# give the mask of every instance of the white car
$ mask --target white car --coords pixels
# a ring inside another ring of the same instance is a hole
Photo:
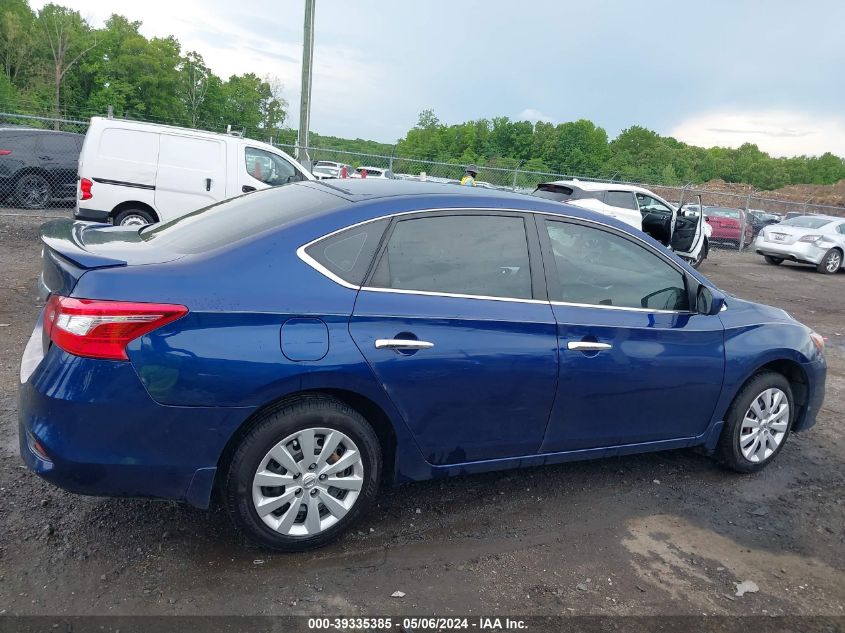
[[[755,252],[762,255],[769,264],[778,265],[785,260],[814,265],[818,272],[825,274],[835,273],[842,268],[845,260],[845,218],[816,215],[795,217],[764,227],[758,235],[754,243]]]
[[[366,178],[387,179],[395,179],[393,172],[387,169],[369,166],[360,166],[355,171],[352,177],[362,177],[365,170],[366,172]]]
[[[347,164],[333,161],[320,160],[315,162],[312,167],[312,174],[318,179],[335,179],[347,177],[351,177],[355,171],[353,167]],[[344,177],[344,167],[346,171]]]
[[[270,145],[238,136],[127,120],[93,117],[83,142],[78,165],[79,181],[75,219],[113,223],[117,225],[140,225],[173,219],[203,207],[247,192],[301,180],[315,180],[314,176],[288,154]]]
[[[711,230],[700,211],[688,210],[679,211],[676,207],[647,189],[633,185],[567,180],[539,184],[532,195],[574,205],[613,217],[646,233],[669,248],[696,267],[706,258],[709,250],[708,238]]]

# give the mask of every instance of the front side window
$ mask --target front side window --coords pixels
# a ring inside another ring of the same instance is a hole
[[[609,231],[577,224],[555,221],[546,221],[546,227],[551,245],[559,289],[550,288],[552,300],[568,303],[641,309],[685,311],[690,308],[684,275],[645,247]]]
[[[645,212],[652,212],[667,213],[671,214],[672,210],[665,204],[651,196],[641,193],[636,193],[636,198],[640,211]]]
[[[375,254],[385,228],[390,221],[387,219],[382,219],[341,231],[312,244],[305,249],[306,254],[319,264],[348,283],[355,285],[361,285],[369,269],[370,264]]]
[[[245,162],[247,173],[254,178],[270,186],[276,186],[289,183],[298,179],[297,171],[290,163],[280,156],[264,150],[250,147],[245,147]]]
[[[532,297],[531,274],[524,218],[511,216],[457,215],[408,219],[397,222],[375,270],[371,285],[375,287],[440,293],[528,299]]]
[[[837,229],[840,234],[845,234],[845,223],[838,225]]]

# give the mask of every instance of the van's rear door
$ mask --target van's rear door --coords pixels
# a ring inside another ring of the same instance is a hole
[[[160,137],[159,159],[155,195],[156,207],[162,220],[168,220],[209,205],[226,198],[226,142],[222,139],[164,134]]]

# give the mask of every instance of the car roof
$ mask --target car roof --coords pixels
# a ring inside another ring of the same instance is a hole
[[[645,188],[635,185],[620,183],[611,183],[574,180],[563,180],[540,183],[543,185],[560,185],[574,188],[578,188],[585,191],[608,191],[606,190],[638,192],[650,195],[656,194]]]

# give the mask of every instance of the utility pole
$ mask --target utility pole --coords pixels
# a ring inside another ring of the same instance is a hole
[[[304,34],[303,47],[300,112],[299,129],[297,145],[297,159],[301,162],[310,160],[308,152],[309,141],[308,137],[310,124],[311,93],[313,68],[312,63],[314,43],[314,26],[315,0],[305,0]]]

